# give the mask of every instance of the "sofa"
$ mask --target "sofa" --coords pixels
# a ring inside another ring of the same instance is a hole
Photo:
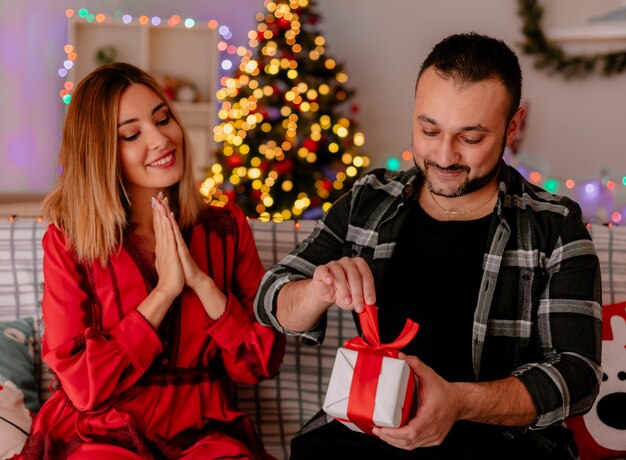
[[[0,458],[10,458],[12,451],[19,451],[30,425],[28,414],[34,413],[50,393],[51,376],[42,360],[38,349],[43,328],[40,317],[40,301],[43,288],[41,239],[48,225],[41,217],[23,216],[0,216],[0,333],[0,451]],[[337,348],[347,339],[357,334],[350,314],[334,307],[329,312],[327,335],[323,345],[319,347],[304,346],[293,337],[288,337],[287,350],[279,375],[272,380],[256,385],[242,385],[238,388],[237,399],[238,408],[252,416],[269,453],[279,458],[289,458],[289,441],[302,425],[319,410],[322,405]],[[626,227],[591,224],[589,228],[602,266],[603,291],[603,304],[620,306],[619,302],[626,302]],[[285,256],[310,234],[317,222],[312,220],[290,221],[279,223],[249,220],[263,264],[267,268]],[[621,346],[624,353],[616,362],[626,363],[626,350]],[[621,393],[626,397],[626,381],[622,381]],[[626,370],[626,365],[622,365],[621,376]]]

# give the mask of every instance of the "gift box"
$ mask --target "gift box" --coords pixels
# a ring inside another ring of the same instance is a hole
[[[324,411],[353,430],[371,433],[373,426],[398,427],[404,425],[414,416],[417,405],[417,382],[415,376],[406,362],[397,358],[399,349],[407,345],[417,333],[418,325],[409,319],[399,336],[392,343],[380,344],[377,317],[377,307],[368,305],[359,315],[363,336],[350,339],[337,352],[323,407]]]

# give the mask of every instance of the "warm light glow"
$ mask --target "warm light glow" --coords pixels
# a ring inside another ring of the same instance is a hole
[[[542,176],[539,172],[535,171],[534,171],[530,173],[529,179],[532,183],[536,184],[540,182],[542,178]]]

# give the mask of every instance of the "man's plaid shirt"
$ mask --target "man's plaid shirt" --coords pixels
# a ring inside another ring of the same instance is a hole
[[[561,422],[568,416],[586,412],[591,407],[599,389],[601,374],[601,291],[599,263],[589,234],[582,220],[579,206],[568,198],[555,196],[528,182],[514,169],[503,163],[499,178],[499,195],[492,221],[483,263],[483,275],[474,317],[472,351],[474,372],[477,381],[489,381],[515,375],[524,383],[533,399],[538,413],[537,429]],[[255,309],[258,320],[291,335],[300,335],[305,342],[319,344],[324,338],[325,318],[312,330],[300,333],[284,330],[277,321],[275,314],[278,291],[287,282],[311,277],[316,267],[345,256],[365,258],[372,270],[378,291],[391,257],[408,209],[405,202],[416,199],[422,180],[414,168],[401,174],[377,169],[358,180],[350,191],[337,201],[304,242],[265,274],[256,297]]]

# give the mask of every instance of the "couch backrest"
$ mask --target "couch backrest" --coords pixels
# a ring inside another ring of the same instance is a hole
[[[354,336],[356,331],[350,314],[335,308],[329,311],[326,338],[322,347],[309,347],[301,345],[295,338],[289,337],[287,343],[287,353],[278,376],[273,381],[266,381],[254,386],[242,385],[238,392],[238,406],[253,417],[269,452],[280,458],[288,458],[289,441],[301,426],[321,408],[337,348],[343,344],[346,339]],[[41,270],[42,256],[41,239],[48,225],[39,218],[23,217],[0,217],[0,320],[29,316],[40,318],[40,302],[43,278]],[[626,227],[607,226],[592,223],[590,230],[601,264],[603,287],[603,304],[610,304],[626,300]],[[316,223],[312,220],[292,221],[277,223],[251,220],[250,223],[261,259],[266,268],[277,262],[291,251],[311,233]],[[43,398],[47,397],[50,375],[44,369],[41,376]]]

